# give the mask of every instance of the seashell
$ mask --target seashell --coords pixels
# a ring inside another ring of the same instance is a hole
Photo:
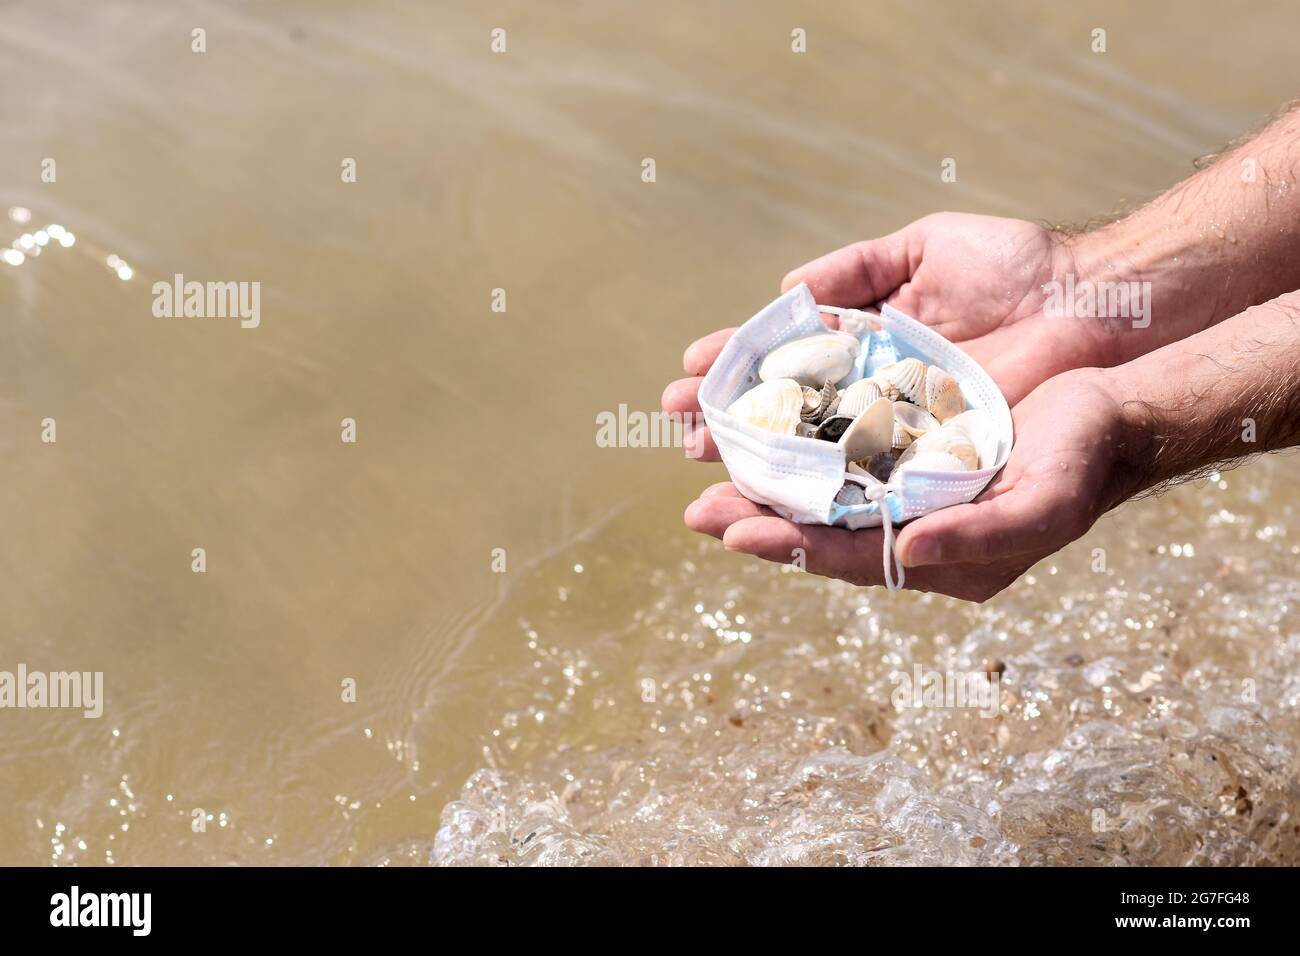
[[[865,504],[866,500],[865,494],[861,486],[851,482],[845,482],[835,497],[835,502],[840,505],[851,506]]]
[[[965,401],[959,384],[955,378],[938,366],[930,366],[926,373],[924,388],[924,405],[935,418],[941,423],[945,422],[959,414],[965,409]]]
[[[893,409],[896,422],[913,439],[917,438],[940,427],[940,423],[930,413],[916,405],[903,401],[894,402]]]
[[[846,433],[855,420],[847,416],[833,415],[823,420],[816,428],[815,437],[819,439],[834,442],[838,442]]]
[[[827,380],[820,392],[808,387],[803,387],[803,411],[801,417],[802,421],[815,424],[832,414],[832,410],[839,400],[838,392],[831,382]],[[810,409],[810,392],[813,399]]]
[[[890,452],[880,452],[869,459],[866,464],[866,472],[884,483],[888,481],[897,463],[896,457]]]
[[[947,472],[961,472],[967,470],[962,460],[951,454],[940,451],[928,451],[914,456],[906,461],[900,460],[896,467],[896,473],[902,474],[912,471]]]
[[[894,424],[893,405],[889,400],[881,397],[854,419],[839,441],[845,450],[846,460],[859,461],[891,448]],[[847,417],[840,414],[837,418]]]
[[[930,453],[944,453],[957,458],[962,464],[961,470],[975,470],[979,468],[979,452],[970,437],[963,429],[943,426],[937,430],[929,432],[917,438],[899,460],[900,465],[922,455]]]
[[[742,395],[727,409],[728,413],[761,429],[781,434],[794,434],[803,408],[803,392],[799,384],[792,379],[784,378],[759,384]]]
[[[872,477],[866,468],[855,462],[849,461],[846,465],[846,473],[859,476],[865,478],[870,478]]]
[[[882,397],[882,391],[878,382],[871,379],[862,379],[848,386],[840,395],[840,402],[838,408],[838,413],[855,417],[861,414],[871,405]]]
[[[894,423],[891,449],[898,453],[900,453],[911,445],[914,439],[913,437],[896,417]]]
[[[900,398],[924,407],[924,392],[927,366],[920,359],[908,358],[879,369],[873,377],[882,384],[882,390],[888,394],[892,390],[895,400]]]
[[[980,468],[991,468],[996,465],[1000,448],[1000,439],[992,417],[982,409],[970,409],[949,420],[943,427],[962,431],[969,437],[977,450]]]
[[[851,371],[862,347],[857,338],[846,333],[833,332],[814,335],[792,341],[774,350],[765,357],[759,367],[759,378],[765,382],[786,378],[794,379],[801,385],[819,388],[827,381],[837,383]]]
[[[801,421],[796,427],[794,434],[800,437],[815,438],[817,426],[814,424]]]

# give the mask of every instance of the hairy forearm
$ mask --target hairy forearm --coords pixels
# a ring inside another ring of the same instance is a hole
[[[1116,365],[1196,333],[1300,285],[1300,108],[1291,107],[1258,135],[1225,151],[1211,164],[1128,217],[1066,240],[1070,262],[1080,280],[1135,283],[1149,291],[1146,318],[1137,322],[1129,315],[1109,315],[1101,308],[1093,323],[1101,365]]]
[[[1126,485],[1118,497],[1125,497],[1182,478],[1199,475],[1255,454],[1300,445],[1300,292],[1294,292],[1248,310],[1209,329],[1104,373],[1121,410]]]

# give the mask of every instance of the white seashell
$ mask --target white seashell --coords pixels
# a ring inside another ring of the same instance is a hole
[[[1000,442],[997,429],[991,416],[983,409],[970,409],[954,417],[945,424],[945,428],[960,430],[968,436],[977,450],[980,469],[991,468],[997,464]]]
[[[905,461],[900,460],[895,469],[894,476],[903,473],[914,471],[941,472],[961,472],[967,470],[962,460],[955,456],[946,452],[938,451],[931,451],[917,454]]]
[[[879,383],[871,379],[863,379],[853,383],[843,390],[838,408],[837,413],[856,417],[881,398],[882,394]]]
[[[926,373],[924,388],[924,405],[941,424],[965,410],[965,401],[959,384],[955,378],[938,366],[930,366]]]
[[[759,367],[759,378],[765,382],[781,379],[793,379],[802,385],[820,389],[825,382],[837,383],[850,372],[860,352],[860,343],[854,336],[844,333],[834,332],[810,336],[790,342],[774,350],[765,357]]]
[[[894,423],[892,443],[892,449],[896,451],[902,451],[909,447],[913,442],[913,437],[896,417]]]
[[[804,399],[802,388],[794,379],[784,378],[762,383],[742,395],[727,409],[728,413],[761,429],[781,434],[794,434],[800,420]]]
[[[908,358],[881,368],[873,377],[884,385],[887,394],[891,391],[895,392],[895,399],[901,398],[918,405],[924,406],[924,391],[926,372],[926,364],[917,358]]]
[[[909,402],[899,401],[894,403],[893,409],[896,422],[905,432],[913,438],[917,438],[940,427],[940,423],[929,412]]]
[[[846,461],[858,461],[866,459],[880,452],[890,450],[893,434],[893,407],[889,400],[882,397],[870,406],[855,419],[840,439],[840,444],[845,448]]]
[[[902,464],[924,454],[936,452],[952,455],[962,462],[963,470],[975,470],[979,468],[979,453],[974,443],[963,429],[943,426],[917,438],[901,457],[899,463]]]

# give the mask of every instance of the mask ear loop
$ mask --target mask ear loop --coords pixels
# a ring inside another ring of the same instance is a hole
[[[893,484],[876,482],[868,484],[863,482],[863,491],[866,499],[876,503],[881,516],[883,535],[883,561],[884,581],[888,591],[893,592],[903,588],[905,581],[905,569],[898,560],[894,548],[894,532],[892,512],[888,504],[888,494],[901,490]],[[885,327],[877,321],[880,317],[864,310],[818,305],[815,306],[819,312],[834,314],[841,319],[841,330],[860,336],[865,331],[880,331]],[[846,475],[846,479],[853,480],[856,476]],[[852,328],[844,328],[846,324]]]
[[[894,538],[893,517],[887,501],[887,495],[896,490],[891,484],[876,484],[863,488],[866,499],[877,503],[882,518],[883,542],[883,560],[884,580],[888,591],[893,592],[903,588],[905,581],[905,570],[898,560],[894,550]],[[893,572],[896,566],[897,573],[896,580]]]
[[[846,308],[816,304],[815,309],[820,313],[829,313],[837,316],[841,322],[841,331],[860,337],[866,332],[878,332],[884,328],[878,321],[879,315],[859,309]]]

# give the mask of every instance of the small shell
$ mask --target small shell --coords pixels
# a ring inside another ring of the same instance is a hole
[[[794,379],[801,385],[820,389],[826,381],[837,383],[850,372],[860,352],[860,343],[854,336],[844,333],[834,332],[814,335],[792,341],[774,350],[765,357],[759,367],[759,378],[765,382],[786,378]]]
[[[804,401],[803,406],[802,421],[816,425],[830,415],[839,398],[837,390],[831,382],[827,381],[820,392],[807,387],[803,388]],[[810,393],[815,398],[810,409]]]
[[[894,403],[893,408],[896,422],[904,431],[914,439],[938,428],[940,423],[928,411],[908,402],[900,401]]]
[[[852,482],[845,482],[835,497],[835,502],[842,505],[849,506],[860,505],[866,502],[865,494],[861,486]]]
[[[796,425],[794,434],[800,437],[815,438],[817,426],[811,423],[801,422]]]
[[[926,372],[926,364],[917,358],[908,358],[881,368],[873,377],[896,393],[898,397],[923,407]]]
[[[728,413],[761,429],[781,434],[794,434],[803,406],[803,392],[798,383],[788,378],[761,383],[742,395],[727,409]]]
[[[941,424],[965,410],[965,402],[959,383],[943,369],[937,366],[930,366],[926,373],[924,389],[925,406]]]
[[[841,394],[838,413],[856,417],[861,414],[871,405],[882,397],[882,393],[879,383],[871,379],[862,379],[848,386]]]
[[[899,460],[896,470],[899,474],[915,471],[940,472],[961,472],[967,470],[963,462],[955,456],[942,451],[930,451],[915,455],[906,461]]]
[[[893,432],[893,406],[888,400],[882,397],[855,418],[840,440],[845,449],[846,460],[859,461],[891,448]]]
[[[833,415],[823,420],[817,427],[815,437],[819,439],[834,442],[838,442],[846,433],[855,420],[847,416]]]
[[[895,418],[891,448],[896,452],[900,452],[910,446],[914,439],[913,437],[899,421]]]
[[[994,467],[997,463],[1000,442],[996,427],[991,416],[982,409],[970,409],[949,420],[943,427],[962,431],[968,436],[978,451],[979,465],[981,469]]]
[[[881,452],[871,457],[866,464],[866,471],[873,477],[883,482],[888,481],[897,463],[896,457],[890,452]]]

